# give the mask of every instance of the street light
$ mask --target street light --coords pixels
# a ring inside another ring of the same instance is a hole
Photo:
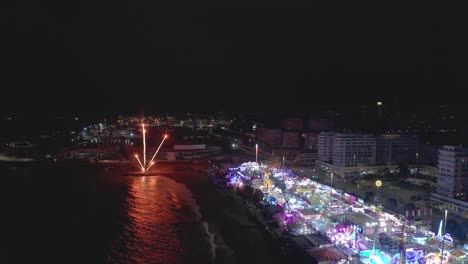
[[[382,185],[382,181],[378,180],[376,182],[375,180],[375,185],[377,188],[377,195],[375,201],[374,201],[376,206],[378,206],[380,202],[380,188]]]
[[[443,259],[444,255],[443,257],[445,242],[446,227],[447,219],[447,214],[448,212],[446,208],[445,210],[444,226],[443,230],[442,241],[441,260],[441,264],[443,263]]]
[[[383,103],[380,101],[377,102],[378,112],[378,117],[380,121],[381,118],[381,110]]]
[[[375,255],[376,253],[376,245],[377,235],[378,227],[378,223],[374,222],[373,222],[369,224],[369,226],[374,228],[373,243],[373,253],[371,254]],[[366,224],[367,226],[367,223]]]
[[[255,145],[256,155],[256,162],[258,165],[258,144]]]

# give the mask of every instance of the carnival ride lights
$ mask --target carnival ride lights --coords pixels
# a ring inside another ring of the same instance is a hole
[[[379,264],[386,264],[382,258],[380,257],[382,256],[372,255],[370,257],[373,261],[374,263]]]
[[[370,263],[381,264],[387,264],[391,263],[389,259],[390,259],[385,253],[380,251],[380,249],[377,249],[373,255],[373,250],[368,250],[360,251],[359,255],[362,257],[365,257],[369,259],[370,261]],[[368,262],[363,262],[366,263]]]
[[[359,236],[358,233],[358,228],[360,228],[355,225],[352,225],[348,227],[347,227],[343,224],[339,224],[333,229],[328,232],[327,233],[333,242],[352,250],[357,252],[358,248],[358,244],[357,244]]]
[[[304,235],[307,234],[311,234],[312,232],[312,231],[304,222],[302,226],[299,230],[299,233]]]
[[[233,177],[229,180],[229,184],[238,188],[240,188],[244,185],[240,177],[235,176]]]
[[[298,219],[294,214],[290,213],[284,213],[284,219],[285,223],[289,224],[289,225],[294,223],[298,221]]]
[[[269,174],[266,172],[265,171],[263,179],[264,183],[264,185],[267,191],[269,191],[271,189],[272,185],[271,181],[269,177]]]
[[[276,198],[272,196],[267,195],[265,196],[264,196],[263,200],[264,200],[269,204],[273,205],[277,205]]]
[[[236,173],[243,178],[249,179],[251,177],[248,177],[243,174],[239,171]]]
[[[449,261],[450,252],[445,251],[444,254],[442,262],[441,261],[439,252],[433,253],[435,252],[432,252],[426,255],[425,258],[426,264],[440,264],[440,263],[444,264],[448,264],[449,263],[448,259]]]
[[[424,236],[419,236],[421,237],[415,236],[413,236],[413,238],[417,244],[424,245],[426,245],[428,237]]]
[[[405,259],[403,263],[411,264],[415,264],[430,263],[428,262],[427,261],[427,257],[424,256],[424,250],[422,249],[417,249],[409,248],[405,250]],[[380,252],[380,255],[385,257],[386,258],[382,258],[386,261],[384,263],[398,264],[401,263],[401,255],[400,253],[396,253],[392,258],[387,261],[385,260],[389,257],[386,257],[387,256],[384,252]],[[439,262],[440,264],[440,259]]]
[[[346,193],[337,191],[329,186],[320,184],[305,178],[290,175],[281,169],[265,169],[264,166],[257,166],[261,168],[259,173],[255,173],[255,163],[252,164],[243,164],[243,174],[236,175],[245,183],[249,182],[252,186],[257,186],[256,189],[265,190],[262,186],[267,186],[268,194],[264,196],[265,200],[270,199],[270,204],[274,200],[280,207],[284,208],[282,216],[275,216],[288,232],[292,234],[301,234],[310,233],[313,229],[324,233],[334,242],[338,245],[342,245],[348,252],[352,251],[359,252],[359,249],[367,249],[370,242],[374,243],[373,248],[368,251],[375,252],[372,257],[367,257],[364,263],[391,263],[392,258],[383,252],[376,248],[375,242],[378,241],[376,236],[379,227],[386,232],[391,230],[392,234],[399,233],[396,228],[403,225],[401,220],[390,214],[381,212],[367,213],[377,220],[364,226],[370,229],[374,229],[374,239],[371,234],[368,238],[365,234],[360,235],[356,227],[351,226],[347,228],[334,230],[337,223],[330,219],[350,208],[354,211],[362,211],[373,207],[366,204],[360,204],[356,206],[356,201],[351,199]],[[304,215],[314,215],[310,211],[303,215],[301,209],[311,209],[313,208],[321,213],[315,217],[308,218]],[[267,179],[278,185],[268,188]],[[411,249],[408,253],[409,259],[413,259]],[[335,200],[331,205],[327,200],[328,199]],[[407,252],[402,250],[401,255]],[[415,227],[408,226],[410,229]],[[234,182],[239,181],[236,178]],[[418,255],[418,261],[421,257]]]
[[[423,249],[419,249],[409,248],[407,249],[406,250],[406,255],[405,253],[406,259],[406,263],[410,263],[408,264],[415,263],[419,263],[423,262],[424,258],[424,251]]]

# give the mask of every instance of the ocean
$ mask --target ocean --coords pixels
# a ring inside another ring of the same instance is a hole
[[[164,176],[124,177],[119,170],[106,170],[99,168],[72,166],[51,166],[47,165],[17,168],[2,166],[0,170],[0,178],[1,182],[0,199],[1,210],[0,231],[1,246],[0,251],[0,263],[215,263],[216,255],[215,235],[210,232],[209,224],[203,220],[199,207],[190,190],[183,184]]]

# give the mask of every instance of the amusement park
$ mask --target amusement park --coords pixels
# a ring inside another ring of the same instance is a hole
[[[383,264],[410,263],[429,264],[468,263],[468,250],[458,248],[449,234],[445,232],[448,211],[445,211],[445,218],[440,222],[438,232],[432,232],[429,225],[419,224],[412,220],[411,214],[407,216],[396,214],[384,209],[379,203],[378,199],[372,204],[340,190],[299,175],[287,167],[269,164],[261,164],[256,161],[243,163],[239,166],[226,168],[224,176],[227,185],[244,197],[248,197],[264,212],[263,217],[267,218],[267,227],[279,238],[287,238],[292,246],[303,255],[306,263],[372,263]],[[375,183],[376,188],[381,188],[386,184],[378,179]]]

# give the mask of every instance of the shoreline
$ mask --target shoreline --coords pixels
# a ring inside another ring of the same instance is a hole
[[[216,248],[216,254],[215,263],[250,263],[255,264],[260,263],[271,264],[284,263],[284,257],[279,254],[279,247],[276,246],[263,227],[253,219],[242,202],[233,196],[237,195],[229,189],[224,189],[220,188],[210,181],[207,174],[205,174],[179,181],[185,184],[191,190],[196,201],[199,206],[202,217],[201,221],[208,223],[208,229],[214,237]],[[198,178],[197,182],[191,181],[195,178]],[[186,175],[189,177],[194,175]]]
[[[213,240],[216,246],[215,251],[215,264],[224,263],[229,264],[234,263],[259,264],[266,263],[271,264],[284,263],[279,248],[269,236],[265,228],[261,225],[250,215],[244,204],[231,189],[224,189],[219,187],[210,180],[207,168],[207,164],[187,164],[184,170],[184,165],[180,164],[165,164],[160,167],[160,176],[169,178],[185,185],[191,191],[201,213],[200,224],[206,223],[209,234],[214,235]],[[100,167],[85,166],[85,170],[90,170],[90,172],[102,173],[114,177],[124,177],[125,168],[112,168],[108,170]],[[50,167],[62,170],[65,166],[58,166],[52,163],[32,163],[39,166],[34,166],[34,168],[40,168],[39,172]],[[80,164],[76,164],[77,167],[83,168]],[[28,170],[27,168],[22,167],[20,168]]]

